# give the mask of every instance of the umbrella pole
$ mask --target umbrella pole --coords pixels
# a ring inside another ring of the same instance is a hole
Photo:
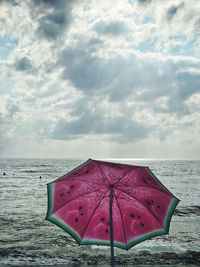
[[[111,188],[109,197],[110,199],[109,205],[109,209],[110,225],[110,240],[111,256],[111,266],[114,267],[114,248],[113,233],[113,222],[112,211],[113,195],[112,189]]]

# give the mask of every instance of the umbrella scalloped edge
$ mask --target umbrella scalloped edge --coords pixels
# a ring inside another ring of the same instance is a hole
[[[95,239],[85,239],[83,240],[73,229],[60,219],[53,215],[51,215],[51,213],[53,209],[53,186],[52,184],[48,184],[47,189],[48,187],[48,212],[46,217],[46,221],[47,220],[55,224],[61,228],[65,231],[76,240],[77,243],[81,245],[99,245],[110,246],[110,241],[107,241]],[[114,241],[114,246],[122,249],[127,250],[139,243],[156,236],[168,234],[171,218],[175,209],[178,204],[180,200],[174,197],[169,207],[168,208],[167,216],[165,220],[164,227],[164,229],[156,230],[138,237],[131,240],[126,244]]]

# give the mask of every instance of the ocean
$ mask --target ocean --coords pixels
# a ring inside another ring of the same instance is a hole
[[[110,258],[110,248],[102,246],[92,246],[88,245],[80,246],[65,232],[55,225],[45,220],[47,209],[47,184],[63,175],[82,163],[88,159],[0,159],[0,266],[54,266],[99,265],[109,266]],[[169,235],[159,236],[145,241],[133,247],[128,252],[115,247],[115,261],[116,265],[153,266],[200,266],[200,160],[123,160],[117,159],[116,162],[126,163],[136,165],[149,166],[151,170],[156,176],[180,201],[171,220]]]

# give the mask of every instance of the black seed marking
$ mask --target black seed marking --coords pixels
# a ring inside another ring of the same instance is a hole
[[[150,201],[153,203],[154,203],[154,200]]]
[[[78,218],[77,219],[76,217],[75,222],[78,222]]]
[[[81,210],[82,208],[82,206],[78,206],[80,207],[77,209]]]
[[[147,180],[143,179],[143,182],[146,183],[146,181]]]
[[[150,181],[151,179],[149,176],[148,180]]]
[[[73,175],[77,175],[76,171]]]
[[[74,187],[74,185],[70,185],[72,186],[69,188],[73,189]]]
[[[140,217],[142,216],[138,216],[138,219],[142,218]]]
[[[143,227],[144,227],[144,224],[142,223],[139,224]]]
[[[130,217],[133,218],[134,218],[134,214],[130,214]]]
[[[84,172],[86,173],[90,172],[88,171],[88,170]]]
[[[148,201],[147,200],[147,205],[151,205],[152,204]]]
[[[70,191],[68,191],[67,194],[70,194]]]
[[[79,215],[83,216],[85,214],[83,212]]]
[[[110,225],[110,222],[108,222],[107,225]]]
[[[64,193],[62,193],[61,192],[60,197],[64,196]]]
[[[105,229],[105,232],[108,233],[109,232],[108,229]]]
[[[158,204],[157,207],[158,208],[160,209],[161,208]]]
[[[106,219],[102,217],[101,220],[102,222]]]

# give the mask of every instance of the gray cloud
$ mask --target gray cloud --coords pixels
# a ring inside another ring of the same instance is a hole
[[[71,13],[73,6],[78,1],[62,0],[56,0],[58,1],[52,0],[36,0],[32,1],[29,1],[29,7],[31,11],[31,13],[34,19],[37,19],[39,25],[38,27],[38,31],[37,31],[40,37],[50,40],[53,40],[61,36],[71,23],[72,20]]]
[[[3,4],[8,4],[11,5],[9,4],[14,5],[16,1],[14,0],[2,0],[0,1],[0,5]]]
[[[154,110],[158,112],[164,113],[168,112],[171,113],[175,113],[180,116],[189,115],[189,110],[185,103],[186,100],[200,90],[200,76],[199,71],[195,72],[195,69],[198,70],[199,66],[195,63],[183,61],[180,59],[179,61],[175,61],[172,59],[165,62],[159,61],[155,62],[151,59],[146,60],[146,61],[142,68],[143,69],[137,69],[137,63],[134,65],[136,69],[132,72],[136,74],[132,76],[135,77],[135,83],[133,82],[134,77],[131,83],[137,85],[137,89],[144,88],[148,89],[143,91],[135,97],[139,101],[143,101],[150,104],[153,101],[161,97],[168,97],[167,107],[163,108],[158,107],[154,106]],[[193,71],[189,70],[192,66],[195,67]],[[184,69],[187,65],[189,69]],[[153,65],[150,68],[150,62]],[[138,78],[140,74],[140,78]]]
[[[199,72],[191,71],[186,69],[186,70],[183,69],[182,71],[177,73],[177,81],[179,85],[177,88],[180,97],[185,100],[186,99],[197,92],[199,92],[200,90],[200,74]]]
[[[178,114],[179,115],[188,115],[190,112],[188,108],[185,103],[186,100],[191,96],[200,91],[200,75],[199,73],[195,73],[186,70],[181,72],[176,75],[177,86],[171,90],[169,102],[168,100],[168,112],[173,112]]]
[[[97,94],[93,95],[90,94],[85,96],[73,103],[73,107],[71,106],[68,108],[72,108],[70,114],[71,119],[67,120],[63,118],[58,120],[50,136],[53,139],[69,140],[74,139],[80,138],[84,136],[92,135],[96,135],[101,136],[102,139],[109,141],[113,141],[119,143],[127,143],[136,140],[146,138],[151,132],[155,130],[155,127],[152,123],[146,124],[144,122],[140,122],[136,121],[133,107],[130,113],[126,109],[119,107],[120,113],[115,115],[114,109],[112,112],[112,107],[111,103],[107,102],[104,95],[97,97]],[[105,107],[106,102],[109,106],[109,112]]]
[[[196,93],[199,89],[200,80],[198,72],[186,70],[192,68],[198,70],[198,64],[180,59],[179,60],[171,58],[166,61],[151,56],[141,57],[138,55],[132,55],[127,58],[114,56],[109,59],[100,58],[93,55],[93,51],[87,46],[89,42],[84,43],[80,42],[76,47],[64,49],[59,58],[58,64],[64,68],[62,75],[62,79],[70,80],[75,87],[80,90],[86,95],[103,95],[111,102],[118,102],[127,100],[131,96],[135,101],[146,102],[150,107],[152,102],[161,97],[168,97],[167,107],[154,107],[154,111],[162,113],[175,113],[183,116],[188,114],[189,110],[184,102],[191,96]]]
[[[174,5],[172,6],[167,10],[166,17],[168,21],[171,21],[174,17],[178,13],[180,9],[184,7],[184,2],[182,2],[182,3],[176,6]]]
[[[69,48],[64,49],[61,54],[58,60],[58,64],[64,67],[62,75],[62,79],[68,79],[72,82],[75,87],[84,91],[89,91],[91,93],[97,89],[104,87],[112,81],[114,74],[115,76],[116,67],[114,66],[112,61],[102,59],[95,56],[90,53],[83,43],[78,43],[77,47]]]
[[[97,114],[93,115],[88,112],[87,116],[82,116],[78,119],[74,119],[73,121],[66,121],[62,119],[58,121],[52,133],[51,138],[56,139],[69,140],[88,134],[104,135],[105,134],[111,136],[106,139],[115,141],[119,143],[128,143],[128,142],[147,137],[150,131],[152,131],[152,127],[143,124],[127,118],[123,116],[119,117],[111,118],[106,117],[101,114]]]
[[[15,67],[17,71],[28,71],[32,69],[32,66],[30,60],[26,57],[24,57],[20,59],[17,59],[15,63]]]
[[[87,47],[95,47],[101,45],[103,45],[103,43],[100,39],[96,38],[93,38],[89,40],[87,45],[89,46]]]
[[[69,19],[66,17],[65,12],[56,12],[58,13],[49,14],[41,18],[40,23],[40,25],[38,29],[40,36],[49,39],[54,39],[61,35],[69,23]]]
[[[95,30],[98,34],[105,35],[111,35],[115,36],[127,33],[129,30],[129,29],[123,21],[114,21],[109,23],[103,22],[105,21],[101,21],[99,22],[98,22],[94,25],[93,30]]]
[[[194,26],[194,31],[197,35],[198,34],[200,33],[200,18],[199,18],[195,21]]]
[[[147,4],[152,2],[152,0],[137,0],[139,4]]]
[[[181,99],[174,98],[176,97],[171,96],[171,97],[168,102],[167,105],[168,103],[167,113],[172,112],[170,113],[175,113],[179,116],[178,117],[186,115],[189,115],[190,113],[188,108],[184,102],[183,99],[179,98]]]
[[[58,8],[64,8],[67,2],[68,4],[69,0],[33,0],[33,2],[37,5],[43,6],[42,5],[47,7],[47,8],[51,7]]]

